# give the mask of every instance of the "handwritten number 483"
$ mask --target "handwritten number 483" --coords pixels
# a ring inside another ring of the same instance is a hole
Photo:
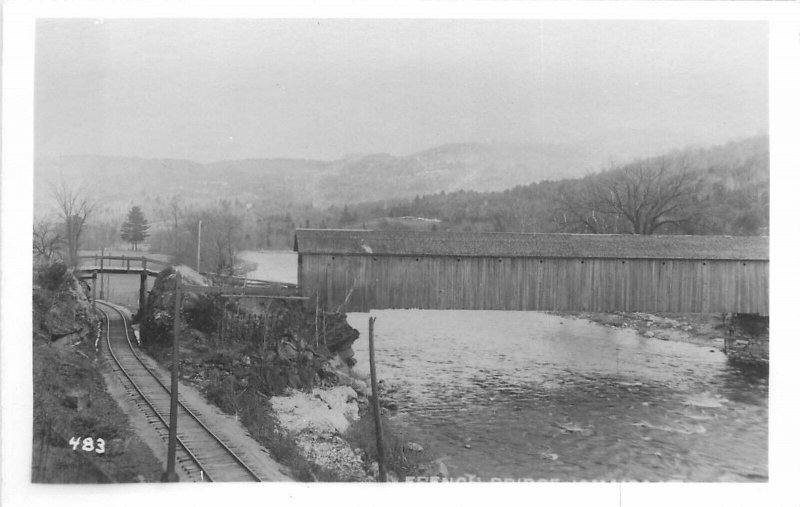
[[[99,454],[103,454],[105,451],[105,441],[101,438],[94,439],[90,437],[81,439],[80,437],[72,437],[69,441],[69,445],[71,445],[74,450],[78,450],[79,445],[81,450],[88,452],[92,452],[93,451]]]

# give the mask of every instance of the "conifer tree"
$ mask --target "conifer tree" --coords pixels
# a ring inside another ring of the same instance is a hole
[[[146,239],[149,235],[148,231],[150,227],[139,206],[133,206],[129,211],[126,219],[121,228],[121,239],[130,242],[134,251],[138,251],[138,244]]]

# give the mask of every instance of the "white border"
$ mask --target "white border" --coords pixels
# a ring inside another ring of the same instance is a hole
[[[800,417],[798,413],[797,339],[790,319],[798,301],[797,239],[800,233],[796,174],[800,169],[800,110],[798,70],[800,66],[800,16],[795,2],[504,2],[286,2],[263,4],[244,2],[39,2],[19,0],[4,5],[3,50],[2,260],[0,309],[2,350],[2,505],[155,505],[188,503],[178,496],[189,492],[191,505],[223,505],[227,503],[346,505],[369,503],[406,506],[410,504],[507,505],[772,505],[795,504],[798,500],[798,436]],[[277,484],[70,486],[46,486],[30,484],[32,418],[30,293],[31,277],[30,232],[32,228],[33,86],[33,36],[36,17],[142,18],[163,17],[301,17],[591,19],[683,19],[770,20],[770,124],[772,179],[771,224],[771,335],[772,377],[770,387],[770,482],[766,484],[622,484],[375,485],[359,484],[309,485]]]

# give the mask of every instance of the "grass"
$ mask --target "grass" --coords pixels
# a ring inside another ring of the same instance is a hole
[[[135,434],[129,426],[127,417],[106,391],[104,381],[96,363],[89,359],[95,353],[87,343],[77,347],[58,348],[40,339],[35,339],[33,349],[34,425],[32,481],[40,483],[90,483],[158,481],[162,472],[161,466],[150,450]],[[101,454],[73,450],[69,443],[71,437],[103,438],[105,442],[105,453]],[[72,389],[80,389],[89,393],[90,405],[79,412],[65,403],[66,393]]]
[[[428,468],[432,460],[424,449],[420,452],[407,449],[406,445],[408,441],[403,433],[384,414],[381,418],[387,474],[391,471],[402,482],[406,477],[420,475]],[[353,449],[361,449],[365,457],[365,463],[369,464],[378,460],[377,443],[375,426],[374,413],[370,405],[364,412],[359,419],[350,426],[344,436]]]
[[[32,338],[33,364],[33,446],[32,481],[39,483],[90,483],[158,481],[162,472],[161,466],[150,450],[132,430],[127,416],[107,391],[98,354],[94,349],[94,339],[91,330],[93,322],[87,302],[83,308],[78,303],[74,314],[64,313],[60,318],[65,325],[84,329],[84,339],[73,345],[51,342],[51,330],[45,326],[47,312],[58,305],[73,303],[70,292],[80,290],[71,275],[58,265],[40,267],[35,273],[40,284],[33,292],[33,334]],[[104,452],[98,453],[71,446],[70,439],[87,439],[104,439]],[[70,391],[81,391],[87,404],[79,410],[70,399]]]
[[[302,482],[335,481],[336,476],[304,458],[293,437],[281,428],[265,396],[258,394],[252,389],[245,389],[238,393],[229,376],[219,381],[210,383],[205,390],[206,398],[228,414],[237,416],[253,438],[270,451],[271,456],[290,471],[292,476]]]

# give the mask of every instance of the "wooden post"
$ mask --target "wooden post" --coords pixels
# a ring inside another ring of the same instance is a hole
[[[147,278],[147,274],[146,270],[141,272],[140,277],[139,305],[139,310],[140,320],[143,316],[143,314],[146,303]]]
[[[179,351],[180,318],[181,296],[181,274],[176,270],[175,304],[174,311],[173,345],[172,358],[170,416],[167,464],[167,471],[162,478],[162,482],[178,482],[178,477],[175,471],[176,441],[177,439],[177,412],[178,390]]]
[[[101,275],[100,284],[100,299],[104,299],[104,290],[103,275],[104,269],[103,271],[104,263],[104,248],[101,248],[100,267],[100,277]]]
[[[92,304],[93,312],[96,313],[96,290],[97,272],[98,271],[94,270],[92,276]]]
[[[387,482],[385,459],[383,436],[382,427],[380,416],[380,408],[378,394],[377,376],[374,353],[374,327],[375,317],[369,317],[369,352],[372,399],[372,406],[375,419],[376,440],[379,470],[379,482]]]
[[[318,348],[319,346],[319,297],[317,292],[316,296],[315,313],[315,347]]]

